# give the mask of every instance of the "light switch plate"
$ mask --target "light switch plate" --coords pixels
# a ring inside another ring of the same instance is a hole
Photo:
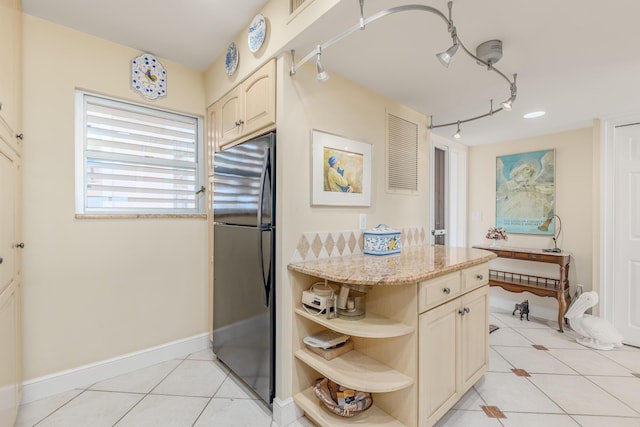
[[[360,214],[359,221],[360,228],[361,230],[365,230],[367,226],[367,214]]]

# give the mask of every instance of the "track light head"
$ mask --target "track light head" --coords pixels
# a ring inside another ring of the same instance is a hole
[[[446,51],[436,54],[436,57],[442,65],[448,68],[450,62],[452,58],[455,54],[458,49],[459,45],[457,41],[454,41],[454,44],[449,48]]]
[[[511,96],[500,104],[503,110],[504,109],[506,111],[511,111],[513,102],[515,100],[515,96]]]
[[[330,78],[329,74],[325,71],[321,63],[321,47],[319,44],[317,47],[316,72],[317,71],[316,79],[320,82],[326,82]]]
[[[459,140],[462,138],[460,128],[460,122],[458,122],[457,125],[457,130],[452,136],[454,139]]]

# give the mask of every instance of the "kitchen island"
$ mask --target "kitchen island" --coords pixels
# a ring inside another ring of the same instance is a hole
[[[437,246],[417,246],[403,249],[400,254],[379,256],[361,254],[295,263],[288,265],[292,279],[294,308],[293,331],[293,397],[309,419],[322,426],[363,425],[408,426],[431,426],[448,411],[485,372],[488,365],[488,261],[496,255],[480,249]],[[331,318],[305,310],[301,303],[302,293],[318,281],[338,288],[343,285],[366,293],[366,313],[363,319],[353,320],[347,317]],[[346,387],[372,393],[374,403],[371,408],[351,418],[337,416],[328,411],[313,394],[313,387],[317,378],[326,377]],[[350,336],[355,348],[329,361],[306,348],[303,339],[325,329],[330,329]]]

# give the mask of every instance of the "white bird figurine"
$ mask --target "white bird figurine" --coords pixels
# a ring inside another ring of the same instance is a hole
[[[565,315],[572,329],[580,335],[576,340],[580,345],[599,350],[610,350],[616,347],[621,347],[622,343],[623,337],[610,322],[605,319],[599,317],[583,314],[586,310],[596,305],[599,300],[598,293],[592,291],[582,293],[578,299],[573,303]]]

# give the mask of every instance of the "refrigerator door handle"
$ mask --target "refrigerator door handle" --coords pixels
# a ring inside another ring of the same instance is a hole
[[[270,281],[271,273],[269,270],[265,276],[264,260],[263,241],[263,232],[271,230],[265,229],[261,229],[258,235],[259,256],[259,260],[261,275],[265,296],[265,306],[269,307],[270,303],[269,299],[270,291]],[[269,268],[270,270],[270,263]]]
[[[262,221],[263,217],[264,200],[265,184],[268,175],[270,177],[270,150],[268,147],[265,154],[265,161],[264,166],[262,170],[261,176],[259,197],[257,213],[257,226],[261,227],[263,223]]]

